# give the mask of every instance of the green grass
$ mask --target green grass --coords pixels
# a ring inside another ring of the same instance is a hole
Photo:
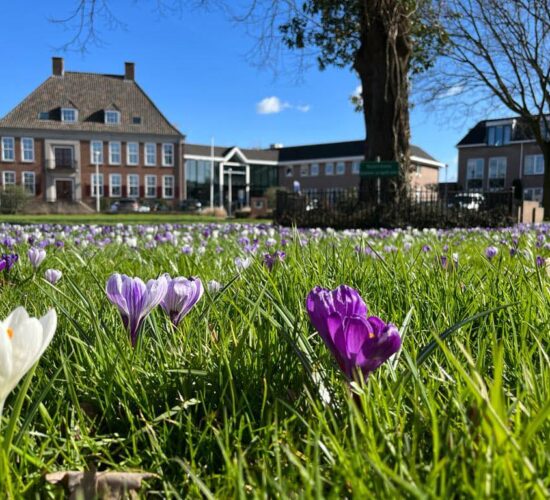
[[[385,238],[315,234],[287,234],[286,261],[269,273],[259,257],[238,277],[232,261],[240,252],[240,229],[225,236],[222,226],[218,239],[209,239],[203,256],[198,253],[201,228],[191,234],[196,252],[184,256],[179,245],[163,244],[156,248],[136,250],[115,242],[102,248],[75,246],[68,240],[64,249],[49,249],[43,268],[56,267],[65,274],[56,288],[33,274],[25,256],[1,289],[0,318],[20,303],[37,316],[54,306],[60,317],[55,338],[39,364],[22,407],[9,457],[0,467],[0,485],[17,497],[48,496],[60,491],[44,483],[44,472],[88,469],[153,472],[159,477],[147,482],[143,491],[165,497],[250,498],[357,498],[546,497],[550,488],[550,279],[545,268],[535,266],[535,255],[548,255],[548,250],[537,249],[534,230],[520,236],[520,254],[510,257],[500,239],[510,240],[509,233],[453,233],[439,237],[435,232]],[[316,284],[332,288],[344,282],[360,290],[371,312],[406,329],[400,356],[375,372],[363,385],[348,386],[325,346],[309,324],[304,305],[306,295]],[[231,284],[219,296],[205,296],[175,331],[161,311],[156,309],[146,322],[136,349],[131,348],[116,309],[105,298],[104,283],[114,270],[148,279],[165,272]],[[459,253],[459,267],[445,271],[439,264],[438,255]],[[22,384],[8,398],[0,433],[5,431]],[[384,260],[355,252],[354,246],[373,247]],[[495,242],[500,254],[491,262],[485,258],[484,249]],[[383,251],[388,243],[400,248],[396,254]],[[266,240],[249,227],[248,238]],[[421,252],[424,244],[432,246],[432,252]],[[428,355],[423,347],[435,343]]]
[[[78,214],[74,215],[60,214],[36,215],[15,214],[7,215],[5,214],[0,216],[0,222],[4,222],[12,224],[88,224],[109,225],[121,223],[124,224],[178,224],[201,223],[219,223],[224,221],[215,217],[199,215],[164,213],[110,214],[104,213],[98,214],[93,213],[89,214]],[[249,223],[267,223],[270,221],[257,219],[250,219]]]

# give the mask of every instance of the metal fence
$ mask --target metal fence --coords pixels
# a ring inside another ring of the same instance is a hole
[[[285,191],[278,191],[276,209],[274,215],[275,222],[284,225],[294,225],[305,227],[359,228],[378,227],[402,227],[411,226],[420,228],[427,227],[490,226],[499,226],[513,223],[516,219],[518,203],[512,190],[493,192],[456,191],[444,193],[425,188],[409,189],[398,197],[382,193],[369,196],[356,189],[342,189],[335,188],[326,190],[313,190],[302,193],[292,193]]]

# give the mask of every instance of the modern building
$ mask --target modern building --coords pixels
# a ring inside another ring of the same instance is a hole
[[[186,190],[187,196],[208,205],[212,185],[214,204],[227,207],[229,203],[247,205],[251,196],[262,196],[269,187],[278,186],[292,191],[297,180],[303,193],[313,195],[322,190],[334,193],[359,186],[360,178],[360,164],[364,157],[364,140],[285,147],[279,144],[274,144],[268,149],[242,149],[238,147],[211,147],[206,145],[186,144],[185,149]],[[412,166],[411,185],[417,188],[437,187],[439,176],[439,169],[445,166],[417,146],[411,146],[411,162]],[[214,183],[210,182],[213,171]]]
[[[543,195],[544,167],[544,160],[540,149],[527,126],[518,118],[507,118],[501,119],[480,121],[468,132],[458,144],[458,185],[465,190],[492,191],[501,191],[518,185],[522,186],[524,199],[541,202]]]
[[[135,68],[133,63],[126,63],[123,75],[112,75],[65,71],[63,58],[53,57],[52,62],[52,75],[4,117],[0,121],[0,165],[2,186],[22,185],[30,195],[48,202],[64,201],[93,203],[97,188],[102,198],[113,200],[123,197],[132,197],[172,204],[185,197],[182,162],[184,137],[164,116],[135,81]],[[95,177],[98,163],[99,177]]]

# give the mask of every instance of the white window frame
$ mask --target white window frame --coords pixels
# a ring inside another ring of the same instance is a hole
[[[2,153],[2,161],[7,162],[14,162],[15,160],[15,138],[13,137],[2,137],[1,139]],[[11,151],[12,157],[7,159],[6,155],[6,151]],[[11,141],[11,145],[8,149],[6,146],[6,141]]]
[[[36,176],[35,172],[31,171],[23,171],[22,174],[22,181],[23,189],[24,187],[26,193],[32,196],[36,196]],[[29,175],[32,176],[32,190],[27,190],[27,185],[25,181],[25,177]]]
[[[320,167],[318,163],[312,163],[310,167],[310,175],[313,176],[318,176],[320,171]]]
[[[483,158],[471,158],[467,160],[466,171],[466,190],[483,190],[484,171],[485,167],[485,162]],[[468,187],[471,180],[481,180],[481,185],[478,189],[477,187],[473,188]],[[475,162],[475,167],[474,176],[470,175],[470,166]],[[479,169],[481,171],[481,175],[478,174]]]
[[[343,162],[341,161],[336,163],[336,167],[335,171],[336,175],[344,175],[346,170],[345,166],[346,168],[345,162]]]
[[[324,166],[324,172],[326,176],[330,176],[334,175],[334,163],[332,162],[326,162]]]
[[[541,187],[529,187],[524,189],[523,197],[524,195],[524,200],[529,201],[535,201],[542,202],[543,198],[543,188]],[[537,191],[541,193],[539,194],[535,194]]]
[[[300,166],[300,177],[308,177],[309,175],[309,165],[307,164],[303,164],[301,165]]]
[[[100,154],[98,164],[103,164],[104,162],[104,146],[103,141],[96,140],[92,140],[91,142],[90,140],[90,163],[95,165],[94,150],[94,145],[98,145],[100,146],[99,150]]]
[[[488,191],[498,191],[505,188],[506,183],[507,171],[507,157],[490,157],[488,165]],[[492,174],[492,168],[496,162],[497,173],[500,174],[500,168],[503,162],[504,168],[504,176]],[[491,187],[491,180],[497,180],[504,179],[503,187]]]
[[[110,141],[109,144],[109,164],[112,165],[120,165],[122,161],[122,151],[121,142],[119,141]],[[118,152],[119,160],[118,162],[113,160],[113,153],[112,149],[113,145],[118,145]]]
[[[14,171],[3,171],[2,174],[2,187],[4,190],[6,186],[12,186],[16,185],[16,172]],[[6,183],[6,180],[7,174],[13,174],[13,182]]]
[[[91,193],[91,197],[95,198],[96,196],[96,190],[95,192],[96,184],[95,173],[93,173],[90,177]],[[99,198],[104,197],[104,175],[103,173],[99,173],[100,186],[99,187]]]
[[[175,152],[175,148],[173,143],[163,143],[162,146],[162,166],[167,167],[172,167],[174,166]],[[166,159],[169,154],[171,157],[171,161],[167,163]],[[171,149],[171,154],[170,152],[167,156],[166,149],[167,147]]]
[[[139,180],[139,174],[128,174],[127,177],[127,190],[126,190],[128,198],[133,198],[135,199],[139,198],[140,187]],[[134,196],[131,191],[132,187],[137,189],[137,192]],[[130,179],[136,179],[137,177],[137,182],[134,186]]]
[[[157,162],[157,144],[155,143],[145,143],[144,151],[145,161],[145,166],[156,166]],[[154,161],[153,163],[149,162],[149,154],[148,149],[151,145],[153,147],[154,155]]]
[[[129,142],[128,141],[126,151],[127,149],[127,165],[130,165],[135,166],[139,165],[139,143],[137,142]],[[136,147],[136,151],[135,156],[136,154],[136,160],[135,162],[131,161],[131,157],[132,153],[130,151],[130,147],[133,145],[137,146]]]
[[[162,194],[163,199],[174,199],[175,195],[175,176],[173,175],[163,175],[162,178]],[[172,185],[171,187],[172,191],[172,195],[166,195],[166,181],[169,177],[172,181]]]
[[[61,108],[61,121],[65,123],[74,123],[78,122],[78,110],[74,108]],[[74,114],[74,120],[67,120],[65,117],[65,112],[73,112]]]
[[[110,174],[109,175],[109,197],[120,198],[122,195],[122,175],[117,173],[112,173]],[[115,184],[114,185],[113,179],[115,178],[118,177],[119,179],[119,194],[114,194],[114,192],[113,188]]]
[[[145,198],[157,198],[157,176],[155,175],[149,174],[145,176]],[[154,187],[154,195],[150,195],[148,191],[149,187]],[[154,179],[154,185],[149,185],[149,181],[150,179]]]
[[[104,111],[104,123],[110,125],[119,125],[121,122],[121,115],[120,111],[109,109]],[[115,121],[113,121],[109,120],[108,116],[112,116],[116,117]]]
[[[360,170],[361,162],[359,161],[353,161],[352,164],[352,174],[354,175],[358,175],[360,174]]]
[[[536,175],[544,175],[544,158],[542,154],[534,154],[530,155],[525,155],[524,162],[524,166],[523,175],[527,176]],[[536,168],[540,166],[542,168]]]
[[[30,137],[23,137],[20,139],[21,157],[21,161],[24,163],[32,163],[35,161],[34,144],[34,139]],[[30,141],[30,150],[25,148],[25,143],[26,141]],[[27,152],[30,151],[30,158],[25,159],[25,153]]]

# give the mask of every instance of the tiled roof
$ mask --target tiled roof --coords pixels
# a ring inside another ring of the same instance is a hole
[[[332,143],[326,143],[296,146],[284,147],[276,149],[245,149],[239,148],[249,161],[257,160],[287,162],[295,162],[319,159],[341,158],[348,157],[362,157],[364,154],[364,141],[360,140],[356,141],[351,141]],[[210,156],[211,152],[211,147],[207,145],[189,144],[185,144],[185,153],[198,156]],[[418,146],[412,145],[410,147],[411,156],[427,160],[431,162],[439,162]],[[214,153],[216,157],[225,157],[234,147],[215,146]]]
[[[150,99],[134,80],[126,80],[124,76],[74,72],[65,72],[63,76],[51,76],[10,112],[0,120],[0,127],[34,129],[143,134],[175,136],[183,137],[181,133],[166,119]],[[62,122],[59,118],[61,107],[75,107],[78,111],[78,121],[74,123]],[[117,125],[104,123],[104,112],[107,108],[121,111],[121,123]],[[39,113],[50,112],[50,120],[39,120]],[[141,124],[133,124],[133,117],[141,117]]]
[[[479,122],[467,132],[467,133],[460,141],[457,146],[485,144],[487,139],[487,128],[493,123],[499,122],[500,123],[509,121],[511,123],[515,120],[515,125],[512,130],[512,135],[511,140],[514,141],[533,140],[533,136],[532,132],[524,121],[518,117],[514,117],[510,118],[507,118],[491,120],[484,120]]]

